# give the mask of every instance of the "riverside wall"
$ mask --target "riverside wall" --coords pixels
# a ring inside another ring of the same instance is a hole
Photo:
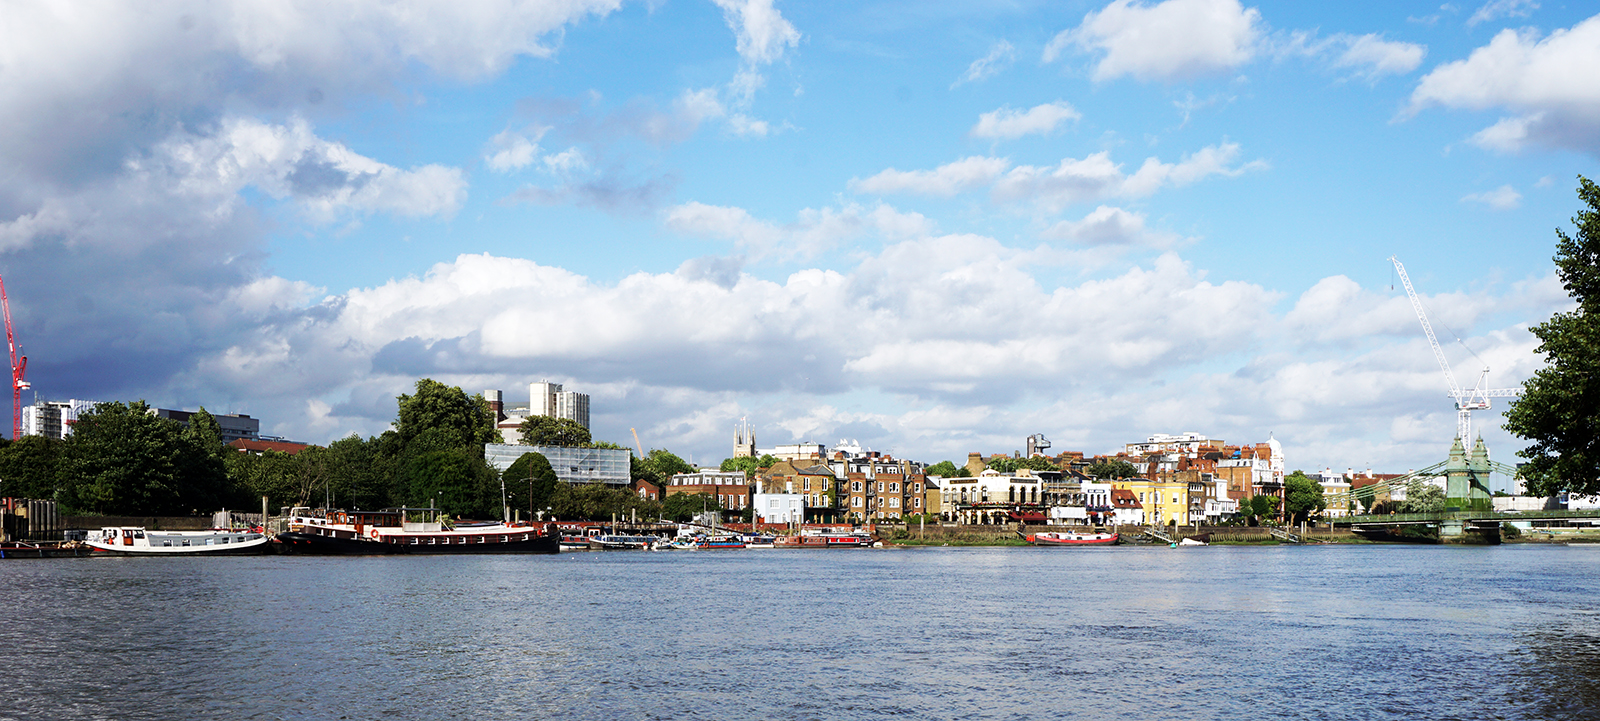
[[[915,524],[878,524],[877,531],[879,536],[890,542],[897,541],[985,545],[1021,542],[1015,525],[969,525],[947,524],[919,526]],[[1193,525],[1181,527],[1162,527],[1158,530],[1174,541],[1189,537],[1207,535],[1213,544],[1266,544],[1278,542],[1267,527],[1209,526],[1202,525],[1197,528]],[[1330,541],[1335,542],[1363,542],[1362,538],[1347,529],[1332,529],[1324,527],[1308,529],[1306,536],[1308,542]],[[1044,531],[1067,532],[1085,532],[1097,527],[1028,525],[1025,532],[1032,533]],[[1147,527],[1141,526],[1103,526],[1104,530],[1122,533],[1124,542],[1130,542]]]

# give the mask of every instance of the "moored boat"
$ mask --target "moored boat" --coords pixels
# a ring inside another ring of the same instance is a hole
[[[277,535],[275,542],[280,553],[325,555],[434,554],[554,554],[560,550],[560,535],[551,524],[503,523],[499,522],[452,525],[445,520],[436,508],[404,508],[381,511],[334,511],[317,514],[306,508],[296,508],[291,514],[288,531]]]
[[[870,547],[879,543],[877,538],[864,530],[856,529],[842,531],[805,529],[799,534],[777,537],[774,542],[774,548],[843,548]]]
[[[616,535],[612,534],[587,537],[589,548],[596,550],[651,550],[655,546],[658,538],[651,536]]]
[[[1113,545],[1119,542],[1119,534],[1115,533],[1042,532],[1031,534],[1023,534],[1019,530],[1018,534],[1028,543],[1037,546],[1080,546]]]
[[[96,555],[157,556],[190,555],[228,555],[259,554],[268,551],[269,538],[262,532],[255,530],[213,529],[201,531],[176,531],[148,530],[144,527],[128,526],[108,526],[89,534],[84,543],[95,551]]]

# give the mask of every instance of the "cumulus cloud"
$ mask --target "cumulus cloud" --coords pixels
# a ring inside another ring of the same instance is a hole
[[[1010,65],[1015,60],[1015,48],[1007,41],[1001,39],[986,56],[973,61],[962,75],[950,85],[952,89],[964,83],[982,81],[994,76]]]
[[[978,156],[971,156],[941,166],[931,171],[902,171],[891,168],[865,179],[852,179],[849,183],[850,189],[857,192],[880,194],[907,193],[949,197],[961,192],[992,183],[1010,164],[1008,159]]]
[[[1039,105],[1025,111],[1015,110],[1005,107],[980,115],[979,122],[968,132],[971,137],[990,139],[1014,139],[1031,134],[1047,135],[1055,131],[1060,124],[1080,118],[1081,114],[1066,102],[1057,101]]]
[[[214,134],[198,135],[179,133],[157,146],[149,156],[128,161],[130,171],[156,182],[175,183],[183,192],[209,196],[231,196],[250,185],[273,197],[297,201],[315,220],[330,221],[345,213],[383,211],[408,216],[452,215],[465,199],[466,184],[459,169],[430,165],[404,171],[357,154],[343,145],[318,138],[304,120],[296,120],[287,125],[273,125],[247,118],[228,118]]]
[[[1101,205],[1079,221],[1065,220],[1059,221],[1043,232],[1040,236],[1049,239],[1066,240],[1088,245],[1141,246],[1160,248],[1170,248],[1182,240],[1177,234],[1148,229],[1144,215],[1116,207]]]
[[[1469,194],[1461,198],[1461,202],[1469,202],[1480,203],[1496,210],[1511,210],[1519,207],[1523,196],[1508,184],[1492,190]]]
[[[1600,50],[1600,16],[1592,17],[1568,29],[1559,29],[1542,38],[1533,30],[1503,30],[1465,59],[1443,64],[1424,76],[1413,91],[1405,116],[1411,116],[1431,107],[1479,110],[1501,108],[1515,113],[1472,137],[1482,147],[1504,151],[1518,151],[1530,143],[1600,153]]]
[[[526,133],[509,129],[503,131],[490,139],[484,157],[485,163],[491,170],[502,173],[523,168],[532,163],[539,150],[536,142],[549,128],[540,128],[535,130],[531,137]]]
[[[1240,151],[1239,144],[1226,142],[1216,146],[1209,146],[1174,163],[1165,163],[1154,157],[1147,159],[1133,174],[1126,174],[1110,159],[1109,150],[1095,153],[1081,159],[1067,158],[1054,166],[1019,166],[1012,168],[994,184],[993,197],[1002,202],[1030,202],[1053,211],[1072,204],[1114,197],[1145,197],[1166,187],[1185,186],[1212,176],[1234,177],[1249,171],[1266,168],[1264,161],[1237,162]]]
[[[1045,48],[1041,60],[1051,63],[1070,47],[1100,56],[1091,75],[1096,82],[1127,76],[1146,81],[1172,81],[1229,71],[1253,59],[1262,34],[1260,11],[1245,8],[1236,0],[1169,0],[1151,6],[1134,0],[1116,0],[1101,10],[1089,13],[1078,27],[1060,32]]]
[[[779,225],[757,219],[741,208],[691,202],[669,209],[664,220],[667,227],[680,233],[733,241],[736,248],[752,260],[810,258],[837,246],[845,240],[869,233],[892,239],[897,239],[925,234],[931,231],[933,225],[923,216],[916,213],[904,213],[884,204],[868,209],[851,203],[840,208],[804,209],[794,223]]]

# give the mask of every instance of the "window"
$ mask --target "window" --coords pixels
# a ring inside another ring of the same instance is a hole
[[[851,500],[852,507],[858,508],[862,506],[862,498],[859,496],[853,496]]]
[[[897,497],[890,497],[889,508],[900,508],[900,499]]]
[[[890,482],[888,490],[891,492],[899,492],[899,484],[894,482]]]
[[[921,493],[923,489],[921,483],[915,483],[914,486],[914,492]]]
[[[884,484],[881,480],[876,483],[876,491],[880,493],[884,492]]]
[[[920,497],[916,497],[918,498],[913,498],[913,504],[914,508],[920,509],[922,506]]]
[[[808,491],[810,490],[810,477],[806,477],[802,479],[802,489]]]
[[[852,492],[859,492],[863,489],[860,481],[856,481],[852,483]]]
[[[885,504],[885,497],[881,496],[877,498],[877,507],[882,508]]]

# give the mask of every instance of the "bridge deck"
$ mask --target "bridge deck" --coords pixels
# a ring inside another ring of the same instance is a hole
[[[1592,510],[1549,510],[1510,512],[1462,511],[1422,514],[1402,514],[1354,516],[1332,519],[1333,525],[1399,525],[1436,522],[1449,520],[1466,521],[1509,521],[1552,520],[1587,518],[1600,518],[1600,509]]]

